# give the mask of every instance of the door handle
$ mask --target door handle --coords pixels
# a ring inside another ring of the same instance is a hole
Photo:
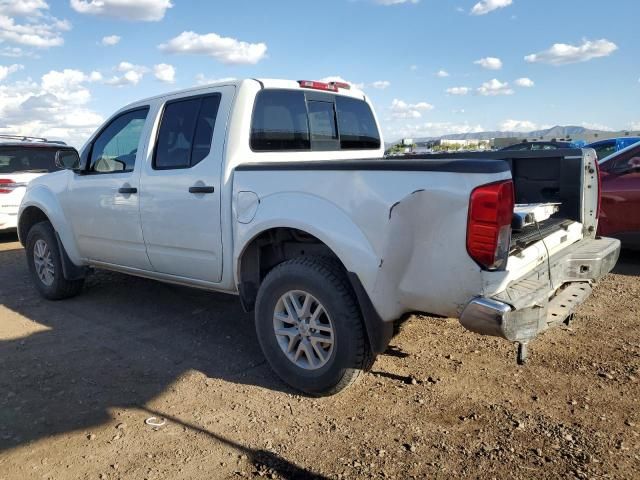
[[[118,193],[123,194],[136,194],[138,190],[134,187],[122,187],[118,189]]]
[[[212,186],[193,186],[189,187],[189,193],[198,194],[210,194],[215,192],[215,188]]]

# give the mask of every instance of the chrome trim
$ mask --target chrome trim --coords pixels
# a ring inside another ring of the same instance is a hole
[[[460,318],[460,322],[467,330],[484,335],[503,336],[502,329],[503,331],[504,317],[513,310],[510,305],[492,299],[482,298],[476,298],[469,303],[465,308]]]

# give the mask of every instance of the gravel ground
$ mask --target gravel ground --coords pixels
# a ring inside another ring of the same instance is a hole
[[[270,372],[257,345],[251,316],[243,313],[235,298],[109,273],[93,275],[82,296],[63,302],[44,302],[31,286],[21,248],[14,236],[0,237],[0,479],[163,479],[264,477],[283,478],[638,478],[640,470],[640,314],[640,254],[625,253],[616,269],[596,289],[570,326],[554,329],[532,343],[529,365],[518,368],[512,344],[467,333],[456,321],[413,316],[363,380],[339,396],[320,399],[305,398],[288,389]],[[162,427],[145,424],[149,416],[166,420]]]

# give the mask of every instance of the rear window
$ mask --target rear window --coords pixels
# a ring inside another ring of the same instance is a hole
[[[287,150],[310,150],[310,138],[304,92],[295,92],[283,90],[263,90],[258,95],[253,114],[250,144],[252,149],[258,151]]]
[[[596,151],[597,157],[599,160],[603,159],[616,152],[617,150],[615,142],[607,142],[609,143],[604,143],[597,145],[593,147]]]
[[[253,115],[250,142],[251,150],[258,151],[306,150],[379,149],[381,141],[371,109],[365,101],[352,98],[325,94],[320,99],[316,97],[309,99],[304,91],[286,90],[263,90],[257,96]]]
[[[338,121],[338,127],[340,134],[340,144],[342,149],[376,149],[380,148],[380,139],[376,124],[371,110],[368,104],[363,101],[347,97],[336,97],[336,106]]]
[[[58,170],[55,164],[55,154],[58,149],[41,147],[0,147],[0,173],[48,173]]]

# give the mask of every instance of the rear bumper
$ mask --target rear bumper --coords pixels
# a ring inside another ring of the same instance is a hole
[[[12,214],[0,213],[0,231],[13,230],[17,228],[17,221],[18,217],[16,211],[16,214]]]
[[[601,238],[593,240],[584,240],[564,250],[557,256],[550,259],[549,265],[545,264],[526,277],[513,283],[503,292],[491,298],[476,298],[469,302],[463,311],[459,321],[468,330],[481,334],[501,337],[514,342],[527,342],[555,324],[561,323],[577,309],[588,297],[592,289],[591,284],[597,281],[613,269],[618,259],[620,251],[620,241],[609,238]]]

